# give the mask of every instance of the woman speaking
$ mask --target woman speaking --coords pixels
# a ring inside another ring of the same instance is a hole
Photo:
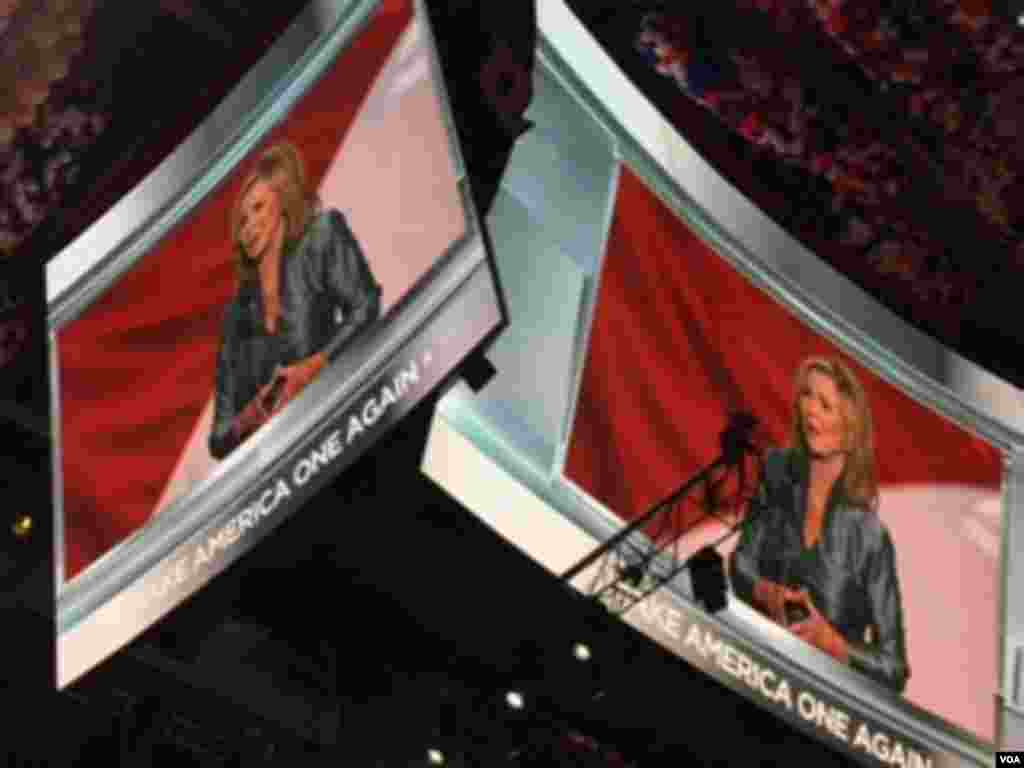
[[[239,288],[225,315],[217,367],[214,420],[208,447],[213,458],[224,458],[294,397],[366,327],[380,316],[380,291],[360,247],[340,211],[321,208],[315,197],[307,192],[303,164],[296,147],[283,142],[265,151],[244,183],[231,215],[230,234],[236,251]]]
[[[901,601],[894,548],[888,530],[877,515],[878,495],[871,414],[865,393],[851,371],[839,361],[811,357],[801,365],[796,380],[791,449],[768,454],[761,491],[751,506],[729,566],[734,593],[814,646],[901,694],[909,677]]]

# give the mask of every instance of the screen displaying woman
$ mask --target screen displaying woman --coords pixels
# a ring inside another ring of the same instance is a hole
[[[214,422],[208,445],[213,458],[223,459],[298,394],[331,361],[337,357],[355,335],[379,317],[381,289],[342,213],[324,207],[307,190],[302,157],[291,143],[280,143],[266,150],[242,186],[230,218],[230,234],[237,256],[238,292],[226,310],[217,365]]]
[[[761,490],[749,508],[748,517],[730,561],[730,576],[735,594],[812,645],[901,694],[909,677],[901,597],[892,538],[878,514],[878,490],[871,411],[863,389],[848,367],[837,360],[810,357],[801,364],[796,378],[791,449],[768,453]]]

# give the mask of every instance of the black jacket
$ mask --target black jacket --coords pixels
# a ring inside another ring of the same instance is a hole
[[[236,417],[271,378],[277,366],[288,366],[321,351],[333,361],[354,335],[378,318],[380,311],[380,289],[359,246],[340,211],[318,211],[300,239],[286,245],[281,261],[280,287],[281,311],[277,332],[272,335],[265,331],[262,291],[256,281],[243,283],[236,298],[226,308],[217,368],[214,421],[209,440],[210,454],[220,460],[239,445],[232,427]]]
[[[761,492],[750,506],[737,548],[730,561],[730,577],[734,594],[751,604],[754,585],[761,578],[787,585],[806,587],[817,610],[846,638],[851,666],[900,694],[910,675],[907,659],[901,601],[894,548],[889,532],[875,512],[844,502],[836,490],[829,501],[819,541],[809,550],[804,547],[803,533],[806,508],[807,465],[792,452],[771,452],[766,462]]]

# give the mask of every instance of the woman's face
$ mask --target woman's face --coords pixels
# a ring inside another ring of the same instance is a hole
[[[803,387],[798,396],[798,404],[805,438],[812,457],[831,457],[843,451],[845,432],[842,397],[832,377],[819,371],[812,370],[807,376]]]
[[[257,261],[262,259],[271,243],[275,240],[284,224],[280,202],[277,193],[266,181],[258,180],[250,186],[241,203],[238,235],[240,242],[249,258]]]

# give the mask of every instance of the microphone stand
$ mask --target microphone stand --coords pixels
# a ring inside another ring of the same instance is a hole
[[[561,582],[568,583],[580,573],[613,551],[636,532],[688,495],[691,490],[699,484],[708,482],[715,471],[722,467],[742,466],[743,458],[752,451],[751,435],[758,422],[749,414],[740,412],[733,415],[720,436],[721,454],[710,464],[701,470],[666,498],[654,505],[646,514],[632,522],[609,539],[601,544],[560,576]],[[706,557],[706,547],[695,555],[688,558],[653,588],[642,593],[626,610],[672,579],[688,566],[695,556]],[[600,597],[605,590],[621,582],[624,575],[601,589],[594,597]],[[737,524],[714,547],[740,529]],[[655,552],[647,559],[652,559]]]
[[[727,465],[724,456],[719,456],[715,461],[701,470],[665,499],[654,505],[646,514],[632,522],[596,548],[562,574],[560,580],[567,583],[584,570],[615,549],[634,533],[648,524],[666,509],[687,496],[693,488],[709,479],[714,471]]]

